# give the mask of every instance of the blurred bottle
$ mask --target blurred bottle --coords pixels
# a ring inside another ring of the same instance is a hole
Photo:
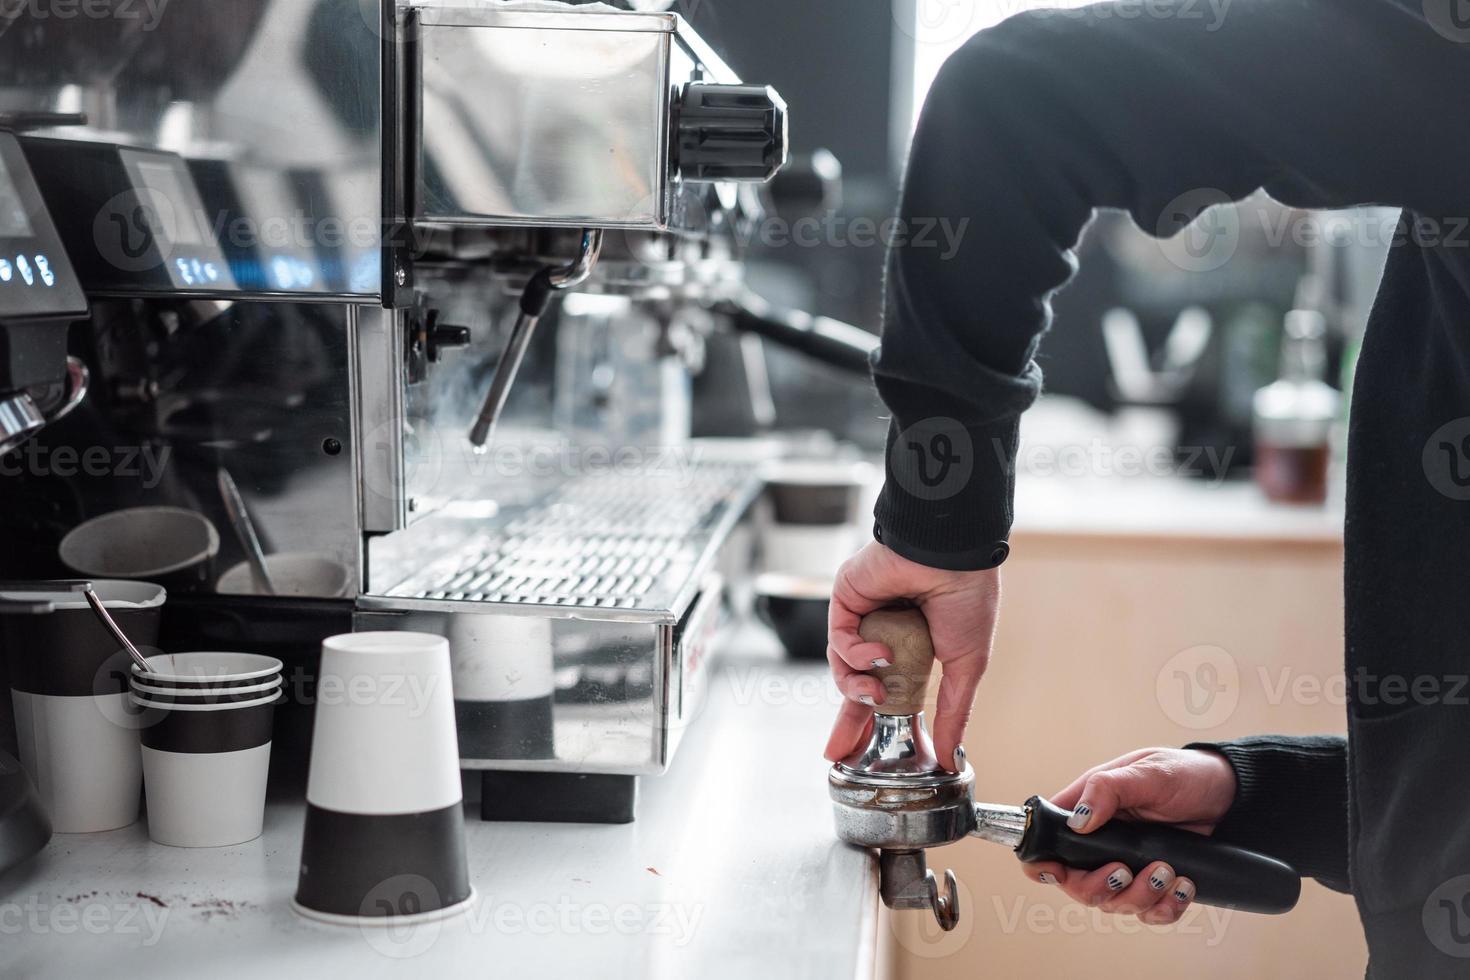
[[[1256,481],[1271,501],[1298,504],[1321,504],[1327,499],[1333,428],[1339,417],[1341,394],[1327,382],[1326,321],[1321,313],[1311,309],[1298,309],[1287,314],[1279,380],[1257,391],[1253,401]]]

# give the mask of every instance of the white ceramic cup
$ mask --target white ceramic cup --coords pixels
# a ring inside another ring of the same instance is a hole
[[[130,697],[152,723],[142,729],[142,759],[149,835],[156,843],[179,847],[219,847],[246,843],[262,834],[270,755],[273,706],[279,699],[279,690],[273,690],[254,700],[213,704],[158,703],[134,692]]]
[[[843,563],[858,550],[861,531],[855,525],[808,525],[772,523],[765,528],[761,537],[761,572],[802,577],[831,579]]]

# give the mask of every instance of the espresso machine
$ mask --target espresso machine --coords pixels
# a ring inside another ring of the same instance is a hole
[[[742,285],[741,235],[761,213],[758,192],[787,160],[787,111],[774,89],[743,82],[676,12],[502,0],[175,0],[153,23],[138,24],[132,3],[101,3],[108,17],[19,19],[0,29],[0,115],[28,122],[0,151],[27,163],[60,237],[24,251],[52,257],[54,312],[74,326],[14,327],[6,283],[0,283],[0,319],[46,349],[43,374],[5,377],[4,426],[35,446],[31,464],[0,482],[0,522],[10,543],[0,578],[76,577],[63,543],[97,517],[123,510],[189,512],[213,526],[188,557],[162,565],[170,590],[162,641],[170,649],[248,649],[280,655],[301,681],[278,724],[279,756],[304,765],[311,673],[319,638],[346,629],[428,630],[451,639],[463,769],[482,772],[486,818],[631,821],[638,777],[662,773],[698,710],[739,531],[761,486],[753,458],[689,438],[689,392],[706,336],[728,330],[761,333],[842,368],[864,372],[872,338],[836,323],[768,309]],[[91,450],[96,471],[64,464]]]

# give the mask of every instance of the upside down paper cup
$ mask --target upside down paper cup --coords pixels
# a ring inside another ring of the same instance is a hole
[[[462,802],[448,640],[440,636],[406,632],[371,632],[334,636],[323,641],[307,793],[307,807],[298,888],[292,906],[303,916],[331,923],[399,925],[457,914],[474,901],[465,852]]]

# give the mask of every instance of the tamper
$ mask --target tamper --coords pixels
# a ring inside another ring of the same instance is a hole
[[[1152,861],[1163,861],[1197,885],[1196,903],[1269,914],[1290,911],[1300,895],[1300,878],[1292,868],[1275,858],[1173,827],[1115,820],[1093,834],[1078,834],[1066,826],[1070,813],[1034,795],[1022,808],[973,802],[974,771],[964,759],[957,774],[941,768],[924,724],[923,709],[934,653],[926,620],[917,609],[883,609],[865,616],[859,631],[865,641],[884,643],[893,653],[891,666],[870,671],[885,684],[886,702],[876,707],[871,737],[863,748],[833,765],[828,778],[838,837],[846,842],[879,850],[880,896],[889,909],[932,910],[941,929],[952,930],[961,919],[957,884],[953,871],[944,871],[944,889],[927,865],[926,850],[973,836],[1013,848],[1023,862],[1053,861],[1089,871],[1119,861],[1136,873]]]

